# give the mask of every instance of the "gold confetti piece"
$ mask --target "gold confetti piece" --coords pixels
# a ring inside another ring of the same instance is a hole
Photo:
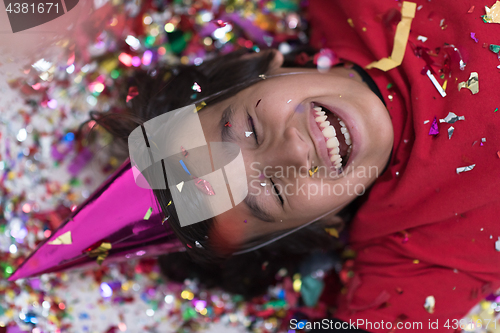
[[[151,216],[153,210],[151,206],[146,213],[143,219],[145,220],[149,220],[149,219]]]
[[[69,231],[59,236],[54,240],[48,243],[50,245],[71,245],[72,243],[71,231]]]
[[[92,258],[97,256],[97,262],[100,266],[102,263],[108,255],[108,251],[111,250],[112,246],[111,243],[107,242],[102,242],[98,247],[87,252],[88,256]]]
[[[458,88],[459,92],[462,88],[466,88],[468,89],[473,93],[471,94],[476,94],[479,92],[478,79],[478,73],[476,72],[471,72],[469,79],[465,82],[465,81],[458,83]]]
[[[353,28],[354,28],[354,24],[352,19],[350,18],[348,18],[347,21],[349,25]]]
[[[315,172],[316,173],[318,170],[318,166],[316,166],[312,167],[309,171],[309,174],[311,178]]]
[[[486,15],[482,16],[485,23],[499,23],[500,25],[500,1],[496,1],[494,5],[489,8],[486,5],[485,8]]]
[[[331,236],[336,237],[334,238],[339,238],[339,234],[337,229],[335,228],[325,228],[324,230]]]
[[[431,314],[434,313],[435,305],[435,297],[431,295],[432,296],[427,296],[424,304],[424,308],[425,308],[427,312]]]
[[[394,68],[398,66],[402,63],[410,31],[411,24],[416,12],[416,4],[412,2],[403,1],[402,9],[401,11],[402,17],[401,21],[397,25],[392,53],[389,57],[380,60],[372,63],[366,66],[367,69],[373,68],[377,68],[383,71],[387,71]]]
[[[204,107],[207,105],[205,101],[203,101],[197,104],[196,105],[196,109],[194,113],[198,112]]]
[[[176,186],[179,191],[180,192],[181,192],[184,184],[184,181],[181,181],[180,183],[176,185]]]
[[[418,259],[414,259],[416,260],[413,260],[414,265],[415,264],[419,264],[419,260]]]
[[[442,88],[445,92],[446,91],[447,85],[447,81],[449,80],[445,80],[445,82],[443,84]]]

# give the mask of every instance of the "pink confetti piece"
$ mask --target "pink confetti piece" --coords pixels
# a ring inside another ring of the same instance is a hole
[[[439,134],[439,131],[437,119],[435,116],[434,119],[431,125],[431,127],[429,131],[429,135],[435,135]]]
[[[134,98],[139,95],[138,88],[134,86],[129,88],[128,94],[126,98],[126,102],[128,102]]]
[[[478,40],[475,35],[475,32],[471,32],[470,35],[471,38],[477,43],[478,43]]]
[[[196,186],[203,194],[211,196],[215,195],[215,193],[210,183],[204,179],[198,178],[195,177],[196,182],[195,183]]]

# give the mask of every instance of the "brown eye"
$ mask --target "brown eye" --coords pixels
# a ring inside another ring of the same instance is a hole
[[[252,117],[247,113],[248,119],[248,123],[252,132],[254,133],[254,137],[257,145],[259,144],[258,140],[258,136],[255,127],[254,122]]]

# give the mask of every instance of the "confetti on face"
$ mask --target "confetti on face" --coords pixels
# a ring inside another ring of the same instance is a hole
[[[318,166],[314,166],[309,170],[309,174],[311,178],[315,172],[316,173],[318,170]]]
[[[138,88],[134,86],[129,88],[128,94],[126,98],[126,102],[128,102],[138,95],[139,94],[138,89]]]
[[[439,131],[437,119],[435,116],[434,119],[431,125],[428,136],[429,135],[435,135],[439,134]]]
[[[247,223],[247,220],[244,220],[244,223]]]
[[[471,72],[469,79],[465,82],[465,81],[459,83],[458,88],[459,92],[462,88],[466,88],[469,89],[472,93],[473,94],[477,94],[479,90],[478,83],[478,73],[476,72]]]
[[[458,174],[464,172],[471,171],[475,166],[475,164],[473,164],[468,166],[462,167],[460,167],[456,168],[456,173]]]
[[[448,136],[450,140],[452,136],[454,131],[454,127],[452,126],[451,125],[448,129]]]
[[[245,131],[245,135],[247,138],[251,136],[253,133],[254,132],[251,132]]]
[[[471,32],[470,35],[471,38],[477,43],[478,43],[478,38],[477,40],[475,32]]]
[[[224,126],[227,127],[232,127],[232,125],[228,122],[226,122]]]
[[[261,186],[264,187],[267,185],[265,182],[260,183]]]
[[[192,85],[192,90],[197,91],[199,93],[201,93],[201,88],[197,82],[194,82],[193,87]]]
[[[288,105],[292,100],[290,98],[287,102]]]

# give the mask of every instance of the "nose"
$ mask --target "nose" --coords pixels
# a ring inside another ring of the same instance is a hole
[[[276,136],[273,141],[274,141],[266,150],[262,152],[261,161],[264,164],[263,167],[267,167],[265,172],[266,176],[284,177],[291,172],[295,175],[307,173],[308,159],[310,148],[298,129],[289,125],[281,135],[281,133]]]

